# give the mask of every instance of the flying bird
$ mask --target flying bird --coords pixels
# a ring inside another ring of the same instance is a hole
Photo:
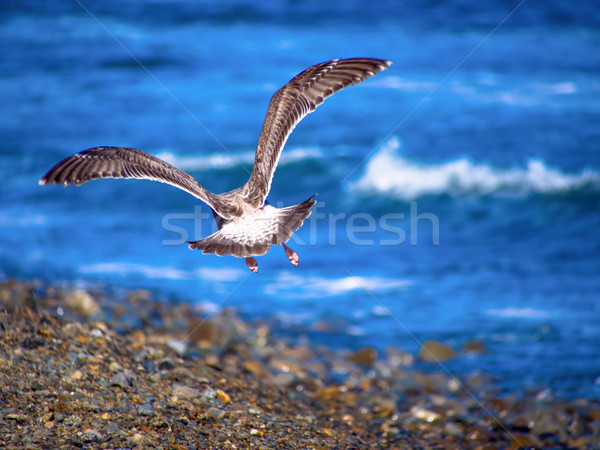
[[[219,230],[208,237],[195,241],[187,242],[190,249],[200,249],[204,254],[231,255],[237,257],[244,257],[250,270],[257,273],[258,265],[253,256],[265,255],[272,245],[282,245],[290,262],[297,266],[300,258],[286,243],[309,215],[311,207],[315,204],[314,195],[299,204],[282,208],[276,208],[267,203],[267,199],[274,173],[285,143],[295,126],[308,114],[316,109],[328,97],[345,87],[357,84],[391,66],[391,61],[368,58],[334,59],[314,65],[297,75],[274,94],[270,102],[259,138],[252,171],[248,181],[242,187],[220,194],[215,194],[207,190],[188,174],[157,158],[138,149],[118,147],[94,147],[68,157],[57,164],[40,180],[38,184],[80,185],[89,181],[104,178],[132,178],[153,180],[169,184],[185,191],[206,203],[211,208]]]

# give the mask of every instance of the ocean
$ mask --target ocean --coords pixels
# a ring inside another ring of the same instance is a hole
[[[393,347],[416,353],[424,340],[436,339],[458,350],[469,340],[480,340],[490,352],[478,355],[461,354],[443,365],[459,377],[475,372],[491,373],[506,390],[545,389],[556,397],[600,397],[600,11],[597,2],[537,1],[338,2],[162,1],[4,1],[0,7],[0,89],[0,277],[37,278],[99,284],[122,289],[145,288],[207,308],[235,307],[248,319],[272,322],[275,332],[288,339],[304,338],[338,348]],[[246,182],[269,99],[278,88],[310,64],[354,55],[389,59],[395,64],[372,79],[336,94],[297,127],[284,150],[268,199],[272,205],[292,205],[318,193],[312,215],[289,243],[301,258],[298,269],[292,266],[279,246],[258,260],[259,274],[250,274],[243,260],[191,252],[183,241],[204,237],[215,229],[209,209],[188,194],[161,183],[131,180],[101,180],[77,187],[38,186],[38,181],[58,160],[95,145],[141,148],[188,172],[213,193],[227,191]],[[426,370],[443,370],[436,364],[422,364]]]

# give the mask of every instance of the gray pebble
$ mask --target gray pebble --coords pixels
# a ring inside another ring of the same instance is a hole
[[[139,363],[140,363],[144,362],[149,355],[149,353],[147,350],[143,349],[143,350],[137,352],[133,357],[134,362]]]
[[[111,422],[107,427],[107,433],[113,435],[117,435],[121,433],[121,431],[117,423],[113,422]]]
[[[457,424],[453,422],[447,422],[444,426],[444,431],[449,434],[453,436],[457,436],[461,437],[463,435],[463,431],[461,427]]]
[[[171,359],[167,358],[164,359],[158,363],[158,369],[161,370],[173,370],[175,366],[175,365]]]
[[[86,443],[94,442],[98,442],[102,440],[103,439],[102,435],[95,430],[89,429],[84,432],[82,436],[82,441]]]
[[[148,372],[152,372],[155,370],[155,366],[154,362],[150,359],[146,359],[143,364],[144,369]]]
[[[123,389],[127,389],[131,386],[130,382],[128,378],[123,372],[119,372],[114,375],[110,380],[110,385],[113,386],[119,386]]]
[[[167,342],[167,346],[181,356],[184,355],[187,349],[187,344],[185,341],[173,339]]]
[[[214,407],[210,407],[208,410],[209,415],[213,418],[217,419],[221,419],[225,414],[225,411],[219,408]]]
[[[62,332],[65,338],[74,338],[81,335],[84,335],[86,332],[84,328],[81,324],[77,322],[72,322],[74,323],[68,323],[62,327]]]
[[[197,389],[189,387],[175,383],[172,388],[172,395],[178,397],[188,399],[192,399],[197,397],[200,395],[200,391]],[[216,397],[216,392],[215,395]]]
[[[200,400],[205,404],[210,403],[212,399],[216,398],[217,393],[215,389],[208,387],[200,394]]]
[[[142,416],[146,416],[151,417],[154,415],[154,410],[152,404],[148,403],[147,403],[140,405],[138,408],[138,414]]]
[[[80,418],[77,416],[73,415],[68,417],[64,420],[64,424],[65,426],[78,427],[81,425],[81,418]]]
[[[94,328],[94,329],[90,331],[90,336],[93,337],[102,337],[104,333],[100,329],[96,328]]]

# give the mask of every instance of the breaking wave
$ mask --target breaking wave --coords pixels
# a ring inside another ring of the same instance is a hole
[[[541,160],[530,160],[526,167],[505,169],[473,162],[467,158],[461,158],[453,161],[437,164],[426,164],[415,162],[401,156],[398,151],[401,146],[399,139],[392,138],[368,161],[364,174],[351,188],[361,193],[369,195],[382,193],[401,200],[410,200],[429,195],[447,194],[456,196],[465,194],[488,195],[492,194],[522,196],[532,193],[554,194],[588,187],[600,191],[600,172],[585,170],[577,174],[566,173],[549,167]]]

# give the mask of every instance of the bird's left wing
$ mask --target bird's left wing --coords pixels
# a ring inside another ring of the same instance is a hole
[[[153,180],[169,184],[183,190],[205,202],[214,209],[218,209],[219,197],[207,190],[188,174],[172,166],[164,161],[137,149],[117,147],[95,147],[73,155],[59,162],[39,181],[40,185],[54,184],[67,186],[72,184],[79,185],[93,180],[105,178],[129,178]]]

